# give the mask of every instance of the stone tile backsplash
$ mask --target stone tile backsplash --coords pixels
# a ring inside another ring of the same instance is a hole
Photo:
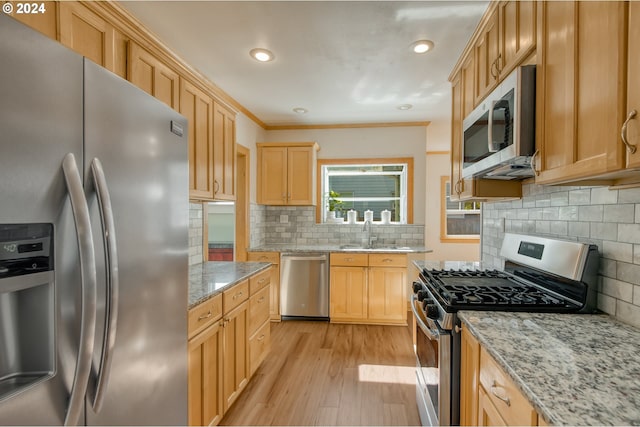
[[[251,229],[251,246],[255,247],[272,244],[290,244],[304,246],[318,244],[322,245],[331,244],[361,244],[364,237],[362,224],[353,225],[343,224],[316,224],[315,219],[315,207],[289,207],[265,206],[252,204],[250,209]],[[374,244],[405,246],[424,246],[424,225],[384,225],[375,222],[372,227],[373,236],[376,237]]]
[[[543,186],[526,183],[523,187],[523,199],[514,201],[487,203],[483,204],[482,260],[488,268],[502,268],[504,263],[499,254],[504,232],[538,235],[597,244],[601,257],[598,288],[598,308],[626,323],[640,327],[640,189],[610,190],[606,187],[587,187]]]
[[[189,216],[189,266],[203,262],[203,209],[202,204],[196,203],[190,203]]]

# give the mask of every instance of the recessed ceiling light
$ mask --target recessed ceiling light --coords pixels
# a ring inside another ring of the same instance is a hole
[[[419,54],[425,53],[433,49],[434,47],[434,43],[430,40],[421,40],[414,42],[411,46],[413,52]]]
[[[256,49],[253,49],[249,52],[250,56],[258,61],[263,62],[267,62],[271,61],[275,58],[274,54],[270,51],[266,49],[258,48],[254,48]]]
[[[297,108],[293,108],[293,111],[298,114],[305,114],[309,111],[307,109],[300,107],[295,107]]]
[[[412,105],[410,104],[402,104],[398,106],[397,109],[402,110],[408,110],[412,108]]]

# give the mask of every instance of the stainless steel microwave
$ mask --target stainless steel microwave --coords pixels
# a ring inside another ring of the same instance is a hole
[[[535,175],[530,163],[535,150],[535,65],[518,67],[497,86],[486,99],[471,112],[463,121],[463,164],[462,175],[466,178],[477,177],[506,180],[522,179]]]

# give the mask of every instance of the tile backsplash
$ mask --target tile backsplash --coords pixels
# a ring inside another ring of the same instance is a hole
[[[189,212],[189,265],[201,263],[203,259],[203,208],[202,204],[196,203],[190,203]]]
[[[361,244],[364,236],[362,224],[351,225],[345,224],[316,224],[315,219],[315,207],[311,206],[285,207],[256,205],[252,203],[250,212],[251,226],[251,247],[257,247],[272,244],[290,244],[304,246],[308,245],[345,244]],[[372,231],[376,244],[404,246],[424,246],[424,225],[383,225],[375,222],[372,227]]]
[[[640,189],[610,190],[606,187],[541,186],[526,183],[523,187],[523,198],[516,201],[487,203],[483,204],[483,214],[481,258],[487,268],[502,268],[504,263],[499,254],[504,232],[509,232],[550,237],[596,244],[601,257],[598,286],[598,308],[626,323],[640,327]]]

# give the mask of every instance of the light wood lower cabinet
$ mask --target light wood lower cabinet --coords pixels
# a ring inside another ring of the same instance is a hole
[[[407,318],[406,275],[406,254],[368,254],[346,253],[331,253],[330,258],[330,316],[331,322],[340,323],[357,323],[406,325]]]
[[[460,391],[460,425],[499,426],[534,426],[538,425],[539,416],[528,400],[504,371],[463,325],[461,340],[461,368]]]
[[[245,388],[251,376],[264,359],[270,348],[269,295],[269,285],[270,271],[266,270],[250,277],[208,300],[190,309],[188,313],[189,337],[188,348],[188,423],[193,426],[206,426],[218,424],[226,412]]]
[[[478,397],[480,350],[480,346],[478,342],[463,324],[461,336],[460,387],[460,426],[473,426],[477,425],[478,415]]]
[[[248,261],[263,262],[268,262],[272,264],[270,271],[270,317],[271,321],[280,321],[281,319],[279,308],[280,278],[280,269],[279,265],[280,257],[280,252],[274,252],[254,251],[247,253]]]

